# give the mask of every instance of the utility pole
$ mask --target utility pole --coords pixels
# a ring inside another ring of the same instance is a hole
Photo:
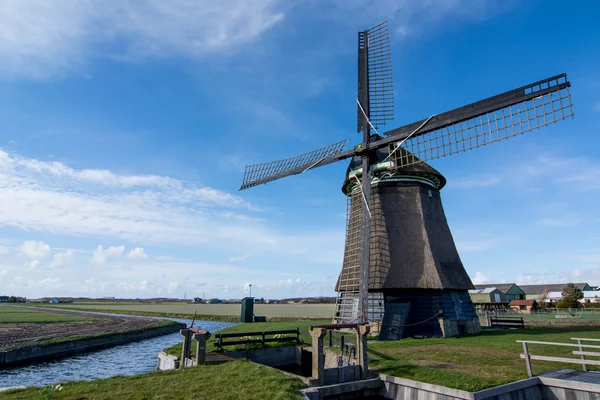
[[[249,284],[249,297],[253,297],[251,295],[251,292],[252,284]]]

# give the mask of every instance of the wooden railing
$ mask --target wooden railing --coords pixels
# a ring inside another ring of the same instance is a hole
[[[281,342],[292,341],[298,344],[301,343],[299,327],[294,330],[264,331],[265,332],[251,332],[215,334],[216,346],[220,347],[232,345],[253,344],[260,344],[265,345],[265,343],[276,342]],[[244,338],[240,340],[227,341],[223,339],[230,339],[232,338]]]
[[[490,327],[516,328],[524,328],[524,318],[504,317],[490,317]]]
[[[600,357],[600,352],[594,352],[584,351],[584,348],[600,349],[600,345],[588,345],[583,343],[583,341],[589,341],[600,342],[600,339],[580,338],[572,338],[572,340],[578,340],[577,344],[568,343],[548,342],[525,340],[517,340],[518,343],[522,343],[524,352],[519,356],[525,360],[528,374],[529,377],[533,377],[533,372],[531,362],[531,360],[546,361],[576,364],[582,365],[584,371],[587,371],[587,365],[600,366],[600,360],[590,360],[585,358],[585,356],[594,357]],[[579,349],[572,352],[575,356],[579,354],[580,358],[555,357],[534,355],[529,352],[528,345],[531,344],[535,344],[555,346],[574,347]]]

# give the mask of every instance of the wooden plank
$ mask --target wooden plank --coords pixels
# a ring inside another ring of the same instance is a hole
[[[594,393],[598,393],[600,390],[600,384],[561,379],[545,377],[546,376],[539,376],[540,382],[544,385],[550,387],[554,387],[558,388],[575,390],[580,391]]]
[[[600,352],[595,352],[577,351],[576,351],[571,352],[575,355],[579,355],[596,357],[600,357]]]
[[[538,356],[529,354],[529,358],[532,360],[559,362],[575,364],[579,364],[596,365],[600,366],[600,361],[592,360],[585,360],[568,358],[560,357]],[[524,359],[526,358],[525,354],[520,354],[520,358]]]
[[[575,340],[588,341],[600,342],[600,339],[592,338],[571,338],[571,340]]]
[[[222,338],[244,337],[245,336],[262,336],[263,332],[265,335],[286,334],[297,334],[297,330],[281,330],[279,331],[275,331],[253,332],[231,333],[224,333],[222,334],[218,333],[214,336],[217,338],[221,337]]]
[[[474,392],[474,396],[475,400],[481,400],[503,395],[510,394],[513,392],[526,389],[532,387],[536,387],[539,383],[538,377],[534,377],[502,385],[495,387]]]
[[[522,343],[535,344],[552,345],[570,347],[575,347],[579,348],[579,344],[551,342],[533,341],[527,340],[518,340],[515,342]],[[583,344],[580,346],[591,348],[600,349],[600,346],[596,345],[587,345]]]

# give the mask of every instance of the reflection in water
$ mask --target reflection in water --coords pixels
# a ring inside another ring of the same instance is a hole
[[[19,386],[42,386],[76,380],[88,380],[104,378],[120,375],[133,375],[156,370],[157,362],[157,354],[163,349],[171,346],[181,341],[183,337],[178,333],[166,335],[96,351],[84,353],[68,357],[0,371],[0,388]],[[233,323],[208,321],[195,321],[194,326],[214,332],[236,324]],[[176,321],[185,323],[189,326],[191,320],[176,319]]]

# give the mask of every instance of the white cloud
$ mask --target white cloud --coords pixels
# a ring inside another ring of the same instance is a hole
[[[475,276],[472,280],[473,283],[476,284],[480,284],[489,283],[490,281],[488,277],[481,272],[477,271],[476,272]]]
[[[107,56],[114,58],[136,59],[148,57],[182,56],[193,57],[233,48],[252,41],[282,20],[283,12],[275,10],[275,0],[233,0],[225,2],[215,2],[208,0],[172,0],[167,2],[160,0],[124,0],[103,2],[101,7],[95,0],[3,0],[0,16],[0,71],[19,77],[43,77],[79,67],[90,57]]]
[[[131,250],[127,255],[127,258],[141,260],[148,259],[148,256],[144,249],[139,247],[135,247],[137,248]]]
[[[229,258],[229,261],[232,262],[236,262],[243,261],[249,258],[249,255],[240,255],[238,256],[233,256]]]
[[[124,246],[120,246],[116,247],[112,246],[104,250],[102,245],[98,245],[93,254],[92,262],[96,264],[105,264],[108,260],[112,258],[119,257],[123,254],[124,250]]]
[[[0,257],[4,257],[9,256],[13,253],[12,252],[10,248],[0,246]]]
[[[50,256],[51,252],[50,246],[40,241],[24,241],[20,247],[20,252],[25,256],[31,260],[36,261],[43,260]]]
[[[495,176],[490,177],[482,177],[476,178],[478,177],[465,178],[457,180],[451,181],[450,184],[452,187],[467,188],[473,188],[494,186],[499,185],[502,181],[501,177]]]
[[[51,268],[59,268],[68,266],[72,264],[73,260],[74,252],[70,249],[65,252],[59,253],[54,254],[53,259],[53,260],[50,265]]]
[[[537,221],[538,225],[546,227],[557,228],[577,226],[583,222],[583,219],[576,214],[568,214],[566,215],[561,215],[543,218]]]
[[[530,273],[526,272],[524,273],[519,273],[515,281],[516,285],[520,285],[539,284],[546,283],[547,278],[544,274],[534,273]]]

